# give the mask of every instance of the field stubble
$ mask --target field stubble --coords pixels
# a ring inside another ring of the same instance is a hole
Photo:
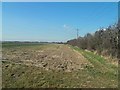
[[[2,51],[3,55],[2,63],[3,71],[3,78],[2,76],[3,83],[3,87],[17,87],[21,88],[22,87],[26,88],[33,87],[44,87],[42,88],[49,87],[109,87],[117,87],[117,81],[116,66],[112,67],[110,67],[101,63],[91,61],[90,56],[92,56],[88,53],[85,53],[89,55],[86,58],[85,55],[81,53],[77,50],[73,48],[72,49],[69,45],[57,44],[46,44],[46,45],[26,46],[17,46],[9,48],[5,47],[4,46]],[[102,68],[104,69],[103,71]],[[106,69],[103,68],[108,68]]]

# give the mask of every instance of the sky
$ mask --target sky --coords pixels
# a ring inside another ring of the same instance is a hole
[[[79,36],[83,36],[88,33],[93,33],[97,30],[102,27],[104,27],[104,28],[117,22],[118,16],[118,3],[116,2],[69,2],[3,2],[2,5],[2,37],[3,41],[51,41],[49,42],[58,41],[62,41],[64,42],[68,40],[76,38],[76,29],[79,29]]]
[[[119,2],[119,0],[0,0],[3,2]]]
[[[2,3],[0,1],[0,41],[2,41]]]

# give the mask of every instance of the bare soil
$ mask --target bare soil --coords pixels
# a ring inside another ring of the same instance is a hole
[[[20,63],[28,65],[32,65],[43,68],[46,70],[62,70],[67,72],[71,72],[73,70],[77,70],[84,69],[85,66],[90,65],[92,67],[93,67],[91,63],[79,53],[77,51],[73,50],[69,47],[65,45],[48,45],[41,48],[37,46],[35,49],[34,47],[34,49],[30,47],[22,48],[17,48],[6,50],[4,50],[3,54],[3,58],[4,60],[8,60],[12,62],[15,62],[19,64]]]
[[[112,63],[107,61],[102,57],[98,55],[93,54],[92,52],[88,52],[75,47],[72,47],[68,45],[60,44],[54,44],[34,45],[23,45],[25,44],[17,45],[18,44],[10,45],[9,44],[5,46],[3,44],[2,55],[2,87],[5,88],[97,88],[114,88],[118,87],[118,69],[116,65]]]

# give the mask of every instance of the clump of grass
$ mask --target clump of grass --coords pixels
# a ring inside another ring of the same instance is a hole
[[[93,53],[94,52],[89,52],[81,49],[75,46],[76,47],[70,46],[72,49],[76,50],[82,54],[85,58],[93,64],[94,68],[89,67],[89,66],[85,68],[89,71],[90,75],[93,75],[99,77],[99,76],[104,78],[113,79],[117,81],[118,75],[118,70],[117,66],[114,65],[109,63],[102,57]]]

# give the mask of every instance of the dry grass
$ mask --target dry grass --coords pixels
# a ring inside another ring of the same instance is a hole
[[[66,87],[70,88],[77,87],[81,87],[85,88],[96,87],[100,88],[101,87],[108,87],[106,88],[114,87],[112,88],[117,87],[117,67],[112,64],[108,63],[110,64],[108,66],[107,62],[104,62],[104,58],[95,55],[90,52],[83,51],[78,49],[78,48],[71,47],[67,45],[53,44],[47,44],[43,45],[25,45],[17,46],[18,45],[12,46],[7,46],[3,47],[3,59],[2,63],[3,71],[3,78],[2,76],[3,82],[3,87],[12,88],[27,88],[31,87],[33,88],[44,87],[42,88],[51,87],[59,87],[63,88]]]

